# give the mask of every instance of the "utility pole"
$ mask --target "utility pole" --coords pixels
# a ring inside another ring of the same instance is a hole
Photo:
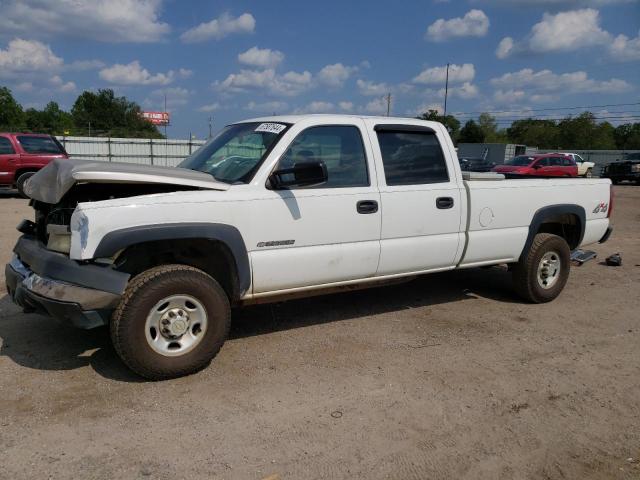
[[[391,93],[389,92],[386,97],[387,105],[387,112],[386,116],[388,117],[390,116],[391,98]]]
[[[211,138],[212,136],[212,125],[213,117],[209,115],[208,120],[209,134],[208,138]]]
[[[442,116],[446,117],[447,112],[447,108],[448,88],[449,68],[450,64],[448,63],[447,62],[446,71],[446,77],[445,90],[444,109],[444,115]]]

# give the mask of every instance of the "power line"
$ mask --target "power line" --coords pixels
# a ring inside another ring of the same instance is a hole
[[[640,102],[633,103],[622,103],[616,104],[594,105],[581,106],[565,107],[543,108],[539,109],[516,109],[497,111],[486,111],[464,112],[458,112],[452,115],[478,114],[487,113],[491,114],[500,113],[534,112],[537,111],[548,111],[571,110],[583,109],[596,108],[617,107],[624,106],[635,106],[640,105]]]

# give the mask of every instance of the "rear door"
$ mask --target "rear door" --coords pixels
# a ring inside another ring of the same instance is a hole
[[[463,238],[462,212],[466,212],[466,205],[462,205],[462,195],[453,165],[446,160],[443,148],[448,148],[446,132],[419,125],[395,125],[391,121],[387,123],[374,119],[366,119],[368,130],[371,136],[379,179],[382,217],[380,262],[377,271],[379,276],[453,268],[458,260]]]
[[[40,168],[44,166],[52,160],[58,158],[66,157],[66,153],[61,145],[54,136],[18,135],[16,138],[22,148],[23,152],[20,156],[20,160],[21,166],[25,167]]]
[[[14,181],[14,176],[16,169],[17,163],[19,159],[19,155],[16,151],[12,141],[7,136],[0,136],[0,185],[11,185]]]
[[[273,190],[260,184],[262,198],[251,206],[253,230],[248,240],[253,270],[253,292],[257,294],[303,287],[325,285],[375,276],[380,252],[380,231],[381,221],[380,200],[370,145],[361,119],[338,120],[333,124],[318,125],[316,120],[304,121],[294,125],[281,141],[287,145],[283,153],[273,152],[279,157],[270,171],[291,167],[299,162],[322,161],[327,167],[328,183],[311,187]]]

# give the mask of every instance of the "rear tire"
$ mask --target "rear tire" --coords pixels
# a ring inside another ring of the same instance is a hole
[[[570,249],[567,243],[563,238],[556,235],[545,233],[539,233],[534,238],[529,251],[524,253],[522,258],[514,267],[512,272],[515,290],[523,299],[533,303],[543,303],[552,301],[560,294],[567,282],[570,270]]]
[[[138,275],[131,280],[111,319],[110,332],[115,350],[126,365],[136,373],[149,380],[160,380],[189,375],[206,367],[217,354],[227,338],[230,326],[230,307],[227,295],[217,282],[203,271],[184,265],[165,265],[152,268]]]
[[[29,171],[31,172],[26,172],[21,174],[16,181],[16,187],[20,195],[24,198],[30,198],[25,194],[24,190],[24,186],[26,181],[36,173],[37,172]]]

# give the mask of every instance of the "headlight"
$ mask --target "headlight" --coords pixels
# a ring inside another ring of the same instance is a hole
[[[50,250],[62,253],[69,254],[71,242],[71,233],[67,225],[49,224],[47,227],[48,240],[47,247]]]

